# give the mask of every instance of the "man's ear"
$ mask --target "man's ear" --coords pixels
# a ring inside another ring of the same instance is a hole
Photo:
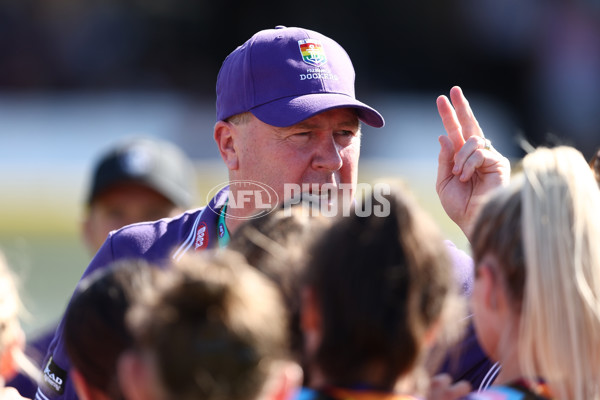
[[[85,214],[81,223],[81,228],[82,238],[85,245],[92,253],[95,253],[93,242],[92,233],[93,228],[92,227],[93,222],[92,220],[93,216],[90,214],[93,212],[90,207],[89,209],[85,211]]]
[[[230,123],[223,121],[219,121],[215,124],[214,131],[214,138],[218,146],[220,154],[228,169],[231,170],[236,170],[239,166],[238,156],[234,144],[236,126]]]

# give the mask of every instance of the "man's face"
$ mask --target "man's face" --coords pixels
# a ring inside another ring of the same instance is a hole
[[[129,224],[146,221],[153,221],[161,218],[173,216],[182,211],[163,196],[152,189],[142,185],[131,183],[114,185],[96,197],[90,207],[83,226],[84,239],[92,255],[101,247],[109,232]]]
[[[322,185],[329,184],[338,189],[342,183],[346,188],[344,196],[353,197],[356,188],[358,165],[360,150],[360,124],[353,109],[334,109],[317,115],[290,127],[280,128],[265,124],[251,114],[250,121],[235,125],[234,144],[239,163],[239,167],[231,172],[231,180],[251,180],[270,186],[278,195],[281,203],[289,199],[289,191],[284,188],[284,184],[311,184],[308,191],[305,186],[303,192],[318,193]]]

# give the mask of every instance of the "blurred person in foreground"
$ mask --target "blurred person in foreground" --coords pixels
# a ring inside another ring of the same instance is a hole
[[[195,178],[194,165],[178,147],[167,141],[139,137],[125,140],[116,144],[102,154],[95,166],[86,200],[86,208],[82,226],[82,235],[91,255],[95,254],[104,242],[110,232],[130,224],[176,216],[192,206],[195,194]]]
[[[181,149],[168,141],[142,137],[126,138],[115,143],[101,153],[94,165],[85,201],[84,217],[81,226],[81,236],[92,257],[101,246],[110,232],[129,224],[175,216],[191,206],[195,196],[195,177],[194,166]],[[57,325],[52,325],[28,340],[27,354],[40,365],[54,335]],[[34,397],[38,384],[25,375],[19,374],[9,383],[27,397]]]
[[[387,211],[383,216],[375,213],[365,216],[354,214],[336,221],[308,252],[307,272],[302,295],[301,319],[309,379],[298,400],[341,400],[353,398],[400,400],[418,399],[415,395],[427,395],[429,384],[425,364],[428,351],[436,342],[451,344],[460,337],[465,324],[466,304],[458,289],[451,269],[446,247],[436,226],[403,189],[380,197],[368,194],[372,203]],[[469,385],[464,383],[447,389],[445,393],[433,387],[432,400],[441,395],[458,397],[469,392]]]
[[[287,321],[282,299],[276,286],[256,269],[246,264],[240,254],[227,250],[218,253],[212,252],[188,255],[172,268],[164,270],[152,290],[141,292],[127,315],[127,321],[135,339],[133,348],[122,355],[117,368],[124,397],[128,400],[282,400],[289,399],[300,383],[302,372],[299,366],[288,360]]]
[[[229,55],[224,61],[217,78],[217,121],[214,127],[214,137],[223,160],[229,172],[229,183],[211,199],[206,207],[187,211],[176,218],[129,226],[110,234],[86,270],[84,276],[121,258],[143,258],[152,264],[167,265],[188,253],[227,245],[230,237],[244,221],[304,195],[319,196],[326,204],[334,194],[346,204],[351,203],[356,192],[361,138],[360,122],[376,127],[384,126],[383,117],[372,108],[356,99],[354,91],[354,70],[349,56],[339,44],[320,33],[300,28],[277,27],[259,32]],[[509,161],[490,146],[460,89],[456,87],[450,91],[451,102],[443,95],[438,100],[438,109],[449,136],[441,136],[437,189],[444,209],[469,238],[472,220],[484,195],[490,190],[507,182],[510,174]],[[469,294],[472,281],[472,259],[449,243],[447,247],[455,274],[465,294]],[[50,368],[36,395],[41,400],[74,397],[70,380],[55,386]],[[474,352],[467,352],[466,370],[455,372],[455,378],[478,379],[487,372],[487,359]],[[68,370],[70,365],[59,326],[46,358],[46,363],[53,362],[57,369]]]
[[[280,291],[287,311],[291,353],[297,363],[305,367],[302,334],[300,326],[300,303],[302,283],[312,243],[320,238],[321,234],[331,223],[334,219],[313,214],[309,204],[301,203],[290,208],[277,210],[260,218],[252,219],[241,225],[232,237],[228,249],[236,251],[244,256],[249,265],[256,268],[271,280]],[[308,379],[307,370],[303,378]]]
[[[600,191],[583,155],[572,147],[563,146],[552,149],[540,148],[524,157],[520,174],[513,179],[510,186],[493,193],[476,220],[473,238],[473,252],[476,265],[476,279],[471,303],[475,327],[482,346],[490,358],[500,363],[501,369],[494,385],[486,391],[472,394],[468,399],[539,399],[600,400],[600,207]]]
[[[64,333],[67,351],[73,364],[68,376],[73,381],[80,399],[87,400],[123,399],[117,376],[119,356],[133,347],[133,338],[125,323],[125,316],[133,301],[155,285],[159,271],[143,261],[137,260],[121,260],[104,269],[97,271],[86,278],[80,285],[66,311]]]
[[[20,373],[28,377],[35,382],[39,381],[40,377],[39,369],[23,352],[25,345],[25,335],[21,327],[19,319],[19,315],[22,310],[22,304],[17,289],[15,279],[5,260],[4,256],[0,251],[0,399],[24,399],[15,388],[4,384],[12,379],[16,374]]]

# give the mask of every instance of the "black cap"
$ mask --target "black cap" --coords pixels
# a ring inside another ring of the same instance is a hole
[[[190,208],[194,197],[195,173],[193,164],[181,150],[173,144],[169,142],[146,138],[134,138],[121,142],[103,154],[95,166],[87,199],[89,205],[99,194],[115,184],[131,182],[143,185],[154,190],[181,208]]]

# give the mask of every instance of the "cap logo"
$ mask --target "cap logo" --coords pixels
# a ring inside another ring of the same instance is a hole
[[[48,361],[44,369],[43,374],[43,381],[53,390],[58,394],[61,395],[64,393],[65,388],[65,384],[67,377],[67,371],[59,367],[54,361],[52,355]]]
[[[316,39],[305,39],[298,41],[300,51],[304,62],[312,66],[321,66],[327,62],[327,58],[324,50],[322,46],[320,41]]]

